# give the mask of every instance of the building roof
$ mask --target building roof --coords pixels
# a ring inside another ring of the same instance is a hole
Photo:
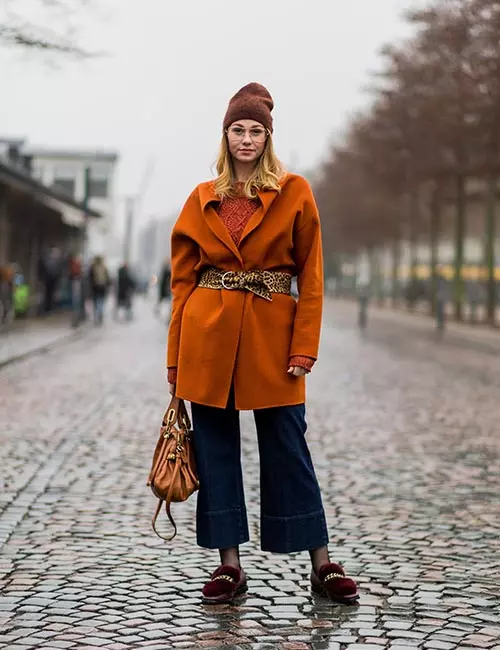
[[[102,214],[95,210],[85,206],[63,192],[45,185],[36,180],[25,171],[19,168],[13,167],[0,159],[0,181],[5,181],[8,183],[16,185],[33,194],[50,199],[54,199],[55,201],[71,208],[75,208],[81,212],[95,218],[101,218]]]
[[[115,162],[118,160],[119,156],[118,152],[107,150],[102,150],[98,149],[94,150],[76,149],[60,149],[39,147],[41,148],[24,147],[23,152],[35,158],[64,159],[72,160],[89,159],[98,161]]]
[[[0,144],[1,144],[9,146],[15,146],[19,147],[23,145],[25,141],[24,138],[1,137],[0,137]]]

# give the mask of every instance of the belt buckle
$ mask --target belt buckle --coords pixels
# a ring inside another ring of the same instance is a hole
[[[221,280],[222,287],[227,290],[234,290],[238,287],[232,286],[230,286],[226,284],[226,277],[229,276],[234,276],[236,272],[232,271],[227,271],[222,275]]]

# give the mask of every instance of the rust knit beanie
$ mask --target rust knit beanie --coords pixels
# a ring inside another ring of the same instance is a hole
[[[274,103],[272,97],[267,89],[259,83],[252,82],[240,89],[231,99],[223,123],[223,128],[226,129],[233,123],[238,120],[247,119],[251,119],[260,123],[272,133],[273,129],[273,119],[271,113],[274,107]]]

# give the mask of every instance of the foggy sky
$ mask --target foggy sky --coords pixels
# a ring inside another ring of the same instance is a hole
[[[33,57],[15,55],[12,51],[0,50],[0,76],[3,85],[0,106],[0,135],[25,137],[34,145],[117,149],[121,155],[118,190],[120,197],[137,192],[148,159],[154,159],[154,172],[141,209],[141,222],[177,211],[196,184],[211,177],[221,132],[221,123],[230,96],[241,86],[253,80],[267,85],[275,100],[274,122],[277,153],[286,165],[301,170],[314,167],[325,153],[333,135],[340,133],[349,116],[369,101],[364,89],[369,81],[369,72],[379,65],[377,53],[383,43],[396,41],[408,32],[400,17],[404,8],[417,4],[408,0],[257,0],[248,3],[231,0],[93,0],[100,7],[88,16],[80,38],[87,47],[108,51],[111,56],[82,63],[64,63],[58,70],[43,65]]]

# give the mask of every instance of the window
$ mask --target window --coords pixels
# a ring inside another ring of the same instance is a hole
[[[74,197],[75,193],[75,180],[68,178],[55,178],[53,184],[53,188],[60,191],[69,196]]]
[[[73,198],[75,197],[76,185],[76,180],[75,169],[72,165],[59,164],[54,167],[53,174],[53,188]]]
[[[96,178],[91,176],[89,183],[89,198],[107,198],[108,194],[108,178]]]

